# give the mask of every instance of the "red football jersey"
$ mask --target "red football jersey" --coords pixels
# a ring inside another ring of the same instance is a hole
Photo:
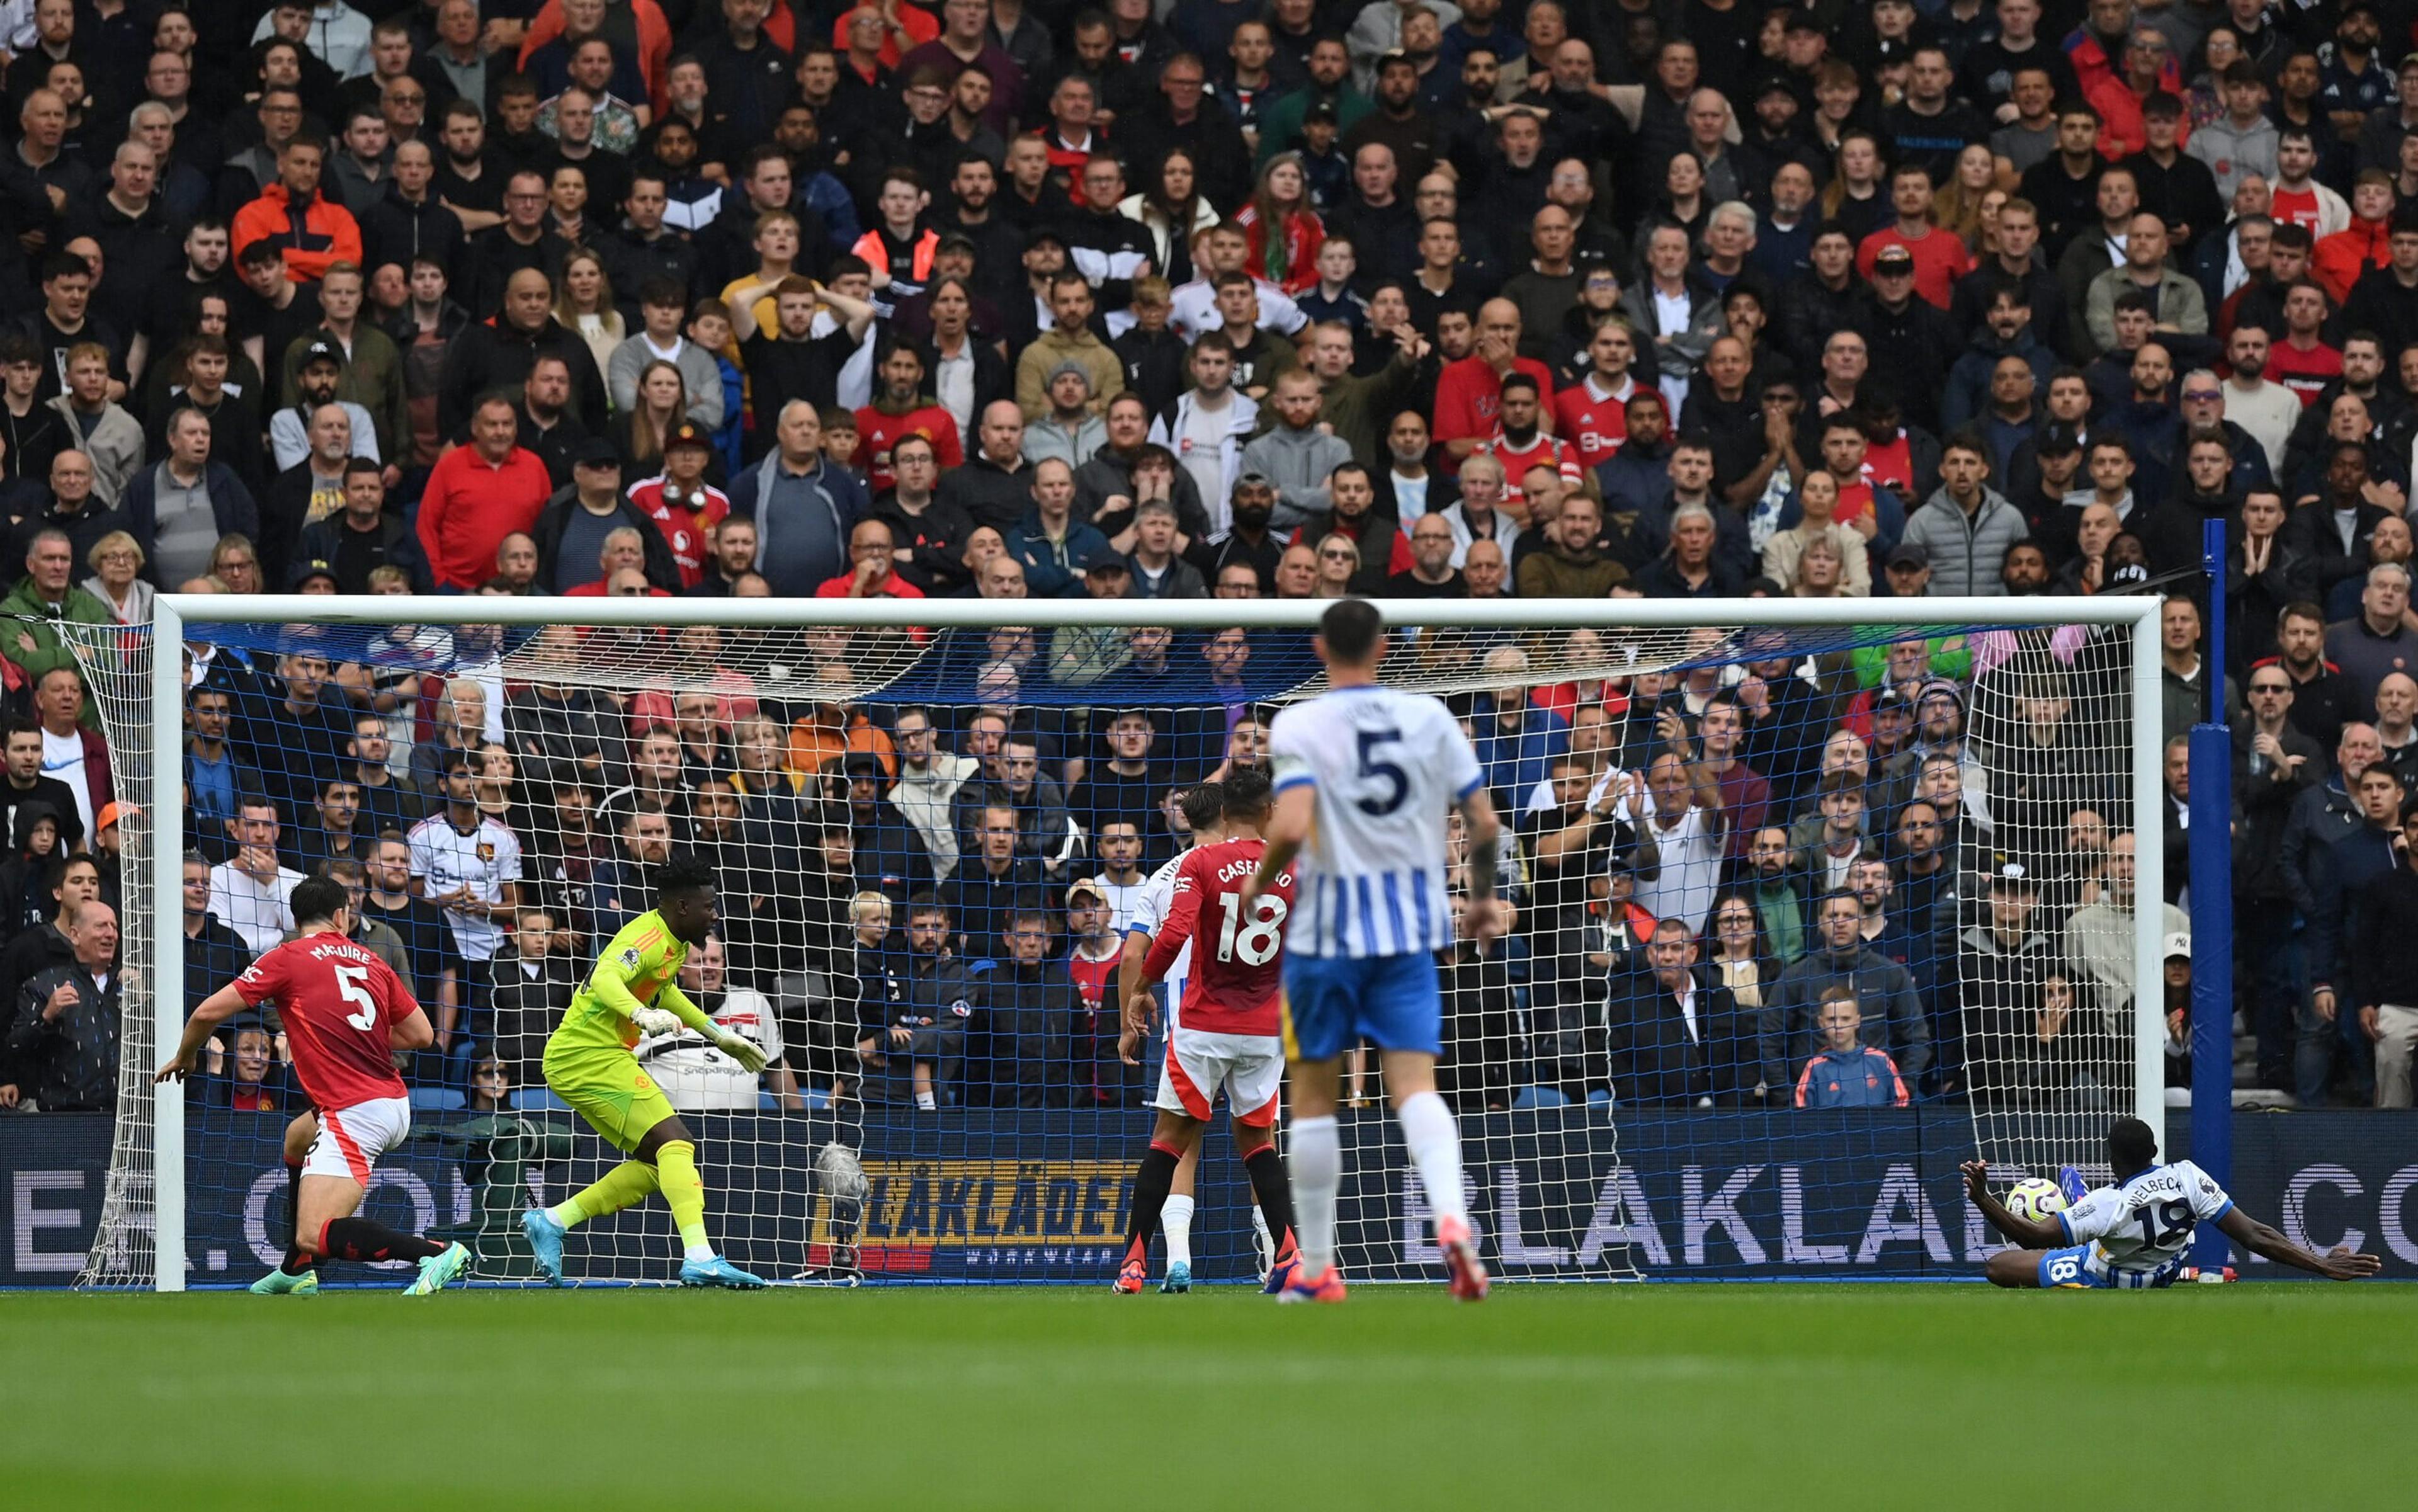
[[[1584,380],[1556,395],[1554,409],[1556,433],[1575,450],[1580,466],[1590,470],[1617,453],[1626,441],[1626,407],[1629,400],[1641,387],[1631,375],[1625,392],[1596,400]]]
[[[1182,1029],[1202,1032],[1266,1036],[1279,1034],[1278,993],[1282,939],[1295,880],[1290,871],[1252,905],[1247,919],[1241,905],[1242,887],[1256,873],[1265,844],[1259,839],[1232,839],[1188,851],[1174,878],[1168,920],[1155,938],[1145,970],[1153,975],[1163,971],[1186,941],[1197,939],[1181,1015]]]
[[[259,957],[235,983],[239,996],[253,1008],[273,999],[278,1004],[298,1079],[315,1107],[337,1111],[372,1099],[406,1096],[408,1091],[390,1062],[390,1030],[421,1007],[408,989],[383,959],[366,947],[329,931],[284,942]]]
[[[665,501],[666,479],[660,474],[634,484],[629,491],[630,500],[655,522],[672,551],[684,588],[696,588],[703,580],[714,531],[730,512],[727,496],[722,490],[701,484],[705,501],[703,509],[690,510],[685,503],[676,509]]]

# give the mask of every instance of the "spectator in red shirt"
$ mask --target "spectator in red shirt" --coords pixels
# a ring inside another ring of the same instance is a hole
[[[1960,237],[1937,227],[1933,221],[1933,186],[1929,171],[1919,163],[1901,164],[1891,177],[1891,200],[1897,218],[1895,223],[1870,234],[1858,247],[1857,268],[1867,281],[1872,280],[1877,256],[1885,247],[1904,247],[1915,262],[1915,294],[1942,311],[1951,304],[1955,282],[1972,268],[1972,260]]]
[[[816,591],[817,598],[856,598],[890,597],[903,599],[923,599],[924,592],[895,572],[895,541],[890,527],[879,519],[866,518],[859,521],[850,531],[849,541],[852,571],[848,574],[830,578],[819,584]]]
[[[730,512],[727,495],[705,481],[704,475],[712,453],[712,438],[693,420],[682,420],[670,428],[663,440],[661,474],[632,484],[628,496],[632,503],[652,519],[669,545],[684,590],[695,590],[702,582],[715,532]]]
[[[493,573],[498,548],[507,535],[531,532],[553,487],[543,461],[516,443],[518,420],[513,400],[499,393],[482,400],[472,415],[469,444],[448,451],[432,468],[421,498],[417,525],[420,541],[439,590],[473,593]]]
[[[2269,378],[2296,392],[2304,407],[2316,403],[2326,387],[2343,374],[2342,351],[2323,340],[2321,334],[2329,311],[2322,286],[2305,277],[2288,287],[2283,295],[2284,338],[2272,344],[2266,371]]]
[[[651,583],[645,570],[647,548],[646,536],[637,526],[618,526],[608,532],[599,549],[599,574],[594,579],[563,589],[565,597],[638,596],[671,597],[668,591]]]
[[[962,466],[964,457],[958,426],[948,411],[924,394],[925,364],[913,345],[901,342],[881,359],[879,369],[880,391],[873,404],[855,410],[859,440],[851,465],[865,474],[870,489],[877,495],[895,486],[890,453],[895,442],[908,435],[921,435],[931,442],[942,468]]]
[[[1639,386],[1632,371],[1636,343],[1625,322],[1612,318],[1598,327],[1587,347],[1591,367],[1581,382],[1554,397],[1555,433],[1575,451],[1579,464],[1589,471],[1616,453],[1627,437],[1626,406]]]
[[[1550,370],[1540,361],[1517,356],[1522,328],[1518,307],[1507,299],[1488,299],[1478,312],[1476,350],[1471,355],[1446,365],[1438,376],[1433,428],[1434,439],[1443,445],[1447,469],[1457,475],[1460,462],[1494,436],[1498,429],[1502,378],[1516,370],[1535,379],[1540,400],[1550,405],[1555,392]]]

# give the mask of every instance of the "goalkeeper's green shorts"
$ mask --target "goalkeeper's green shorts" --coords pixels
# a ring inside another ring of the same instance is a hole
[[[655,1082],[630,1054],[616,1050],[560,1049],[550,1044],[543,1059],[543,1071],[547,1086],[617,1149],[634,1153],[644,1135],[677,1113]]]

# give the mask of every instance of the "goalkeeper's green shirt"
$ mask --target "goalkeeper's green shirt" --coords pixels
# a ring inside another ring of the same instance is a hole
[[[650,910],[620,929],[599,956],[588,981],[578,989],[548,1047],[562,1050],[628,1050],[642,1038],[632,1017],[641,1007],[659,1006],[675,1013],[693,1027],[701,1029],[710,1019],[686,998],[675,982],[689,947],[673,936],[657,911]]]

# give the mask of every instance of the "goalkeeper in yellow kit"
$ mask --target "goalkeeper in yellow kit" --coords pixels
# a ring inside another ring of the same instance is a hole
[[[707,1236],[704,1187],[696,1167],[695,1139],[631,1051],[644,1034],[674,1033],[684,1024],[751,1072],[761,1071],[767,1058],[758,1045],[719,1026],[683,995],[675,979],[691,948],[706,940],[717,922],[716,880],[711,865],[693,857],[666,864],[659,877],[656,908],[620,930],[602,954],[544,1048],[545,1083],[608,1141],[631,1156],[593,1184],[555,1207],[528,1209],[521,1221],[539,1265],[551,1283],[562,1284],[562,1243],[568,1229],[634,1205],[660,1190],[672,1211],[685,1252],[679,1279],[683,1286],[758,1289],[766,1283],[716,1255]]]

